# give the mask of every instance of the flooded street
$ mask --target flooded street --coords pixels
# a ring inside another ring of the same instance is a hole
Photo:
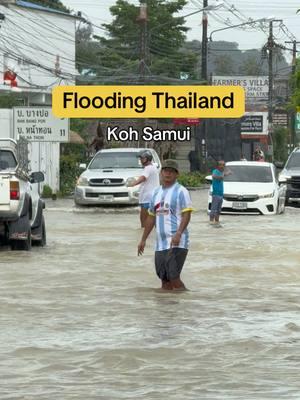
[[[209,226],[206,211],[207,191],[192,191],[191,195],[196,209],[190,225],[191,247],[181,277],[190,291],[182,293],[164,293],[157,289],[160,283],[155,274],[153,262],[154,234],[148,241],[144,256],[137,258],[137,244],[143,232],[139,228],[138,209],[74,208],[72,200],[49,201],[45,212],[48,245],[44,248],[33,248],[32,252],[12,252],[5,248],[0,250],[0,323],[0,400],[70,400],[76,399],[115,400],[128,399],[149,400],[300,399],[300,267],[299,244],[300,209],[287,208],[285,214],[277,216],[221,216],[224,227],[219,229]]]

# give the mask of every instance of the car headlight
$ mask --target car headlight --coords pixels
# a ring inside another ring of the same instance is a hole
[[[129,177],[126,181],[125,185],[130,187],[138,178],[139,177]]]
[[[83,176],[80,176],[78,179],[76,184],[78,185],[76,186],[89,186],[89,182],[87,178]]]
[[[282,174],[280,175],[279,175],[278,179],[279,183],[286,183],[287,181],[287,180],[291,179],[291,176]]]
[[[259,195],[259,198],[270,198],[274,197],[275,191],[271,192],[273,193],[268,193],[263,195]]]

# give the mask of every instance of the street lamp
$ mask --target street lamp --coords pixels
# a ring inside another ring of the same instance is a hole
[[[218,4],[214,5],[208,5],[204,7],[203,8],[193,12],[183,16],[181,17],[185,18],[191,16],[198,13],[203,12],[217,10],[222,7],[223,7],[224,3],[225,2],[219,2]]]
[[[247,25],[251,25],[258,22],[268,22],[273,20],[274,18],[272,17],[270,18],[262,18],[255,20],[250,20],[246,22],[240,24],[228,26],[228,27],[218,29],[214,30],[210,33],[209,40],[210,41],[212,41],[212,38],[213,34],[217,32],[226,30],[235,28],[240,27]]]

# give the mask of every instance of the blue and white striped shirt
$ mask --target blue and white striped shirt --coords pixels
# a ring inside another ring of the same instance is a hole
[[[156,228],[156,251],[166,250],[171,247],[172,236],[175,234],[181,223],[182,213],[189,211],[192,211],[192,202],[188,190],[177,182],[175,184],[167,188],[160,186],[154,190],[150,204],[149,214],[155,216],[156,220],[155,222]],[[181,236],[181,239],[178,247],[187,249],[189,245],[189,234],[187,229],[185,229]]]

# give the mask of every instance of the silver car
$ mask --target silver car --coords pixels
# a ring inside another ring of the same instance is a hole
[[[99,151],[90,162],[86,170],[79,177],[75,188],[74,199],[76,205],[94,205],[117,204],[138,204],[139,190],[139,186],[129,187],[126,185],[131,181],[141,175],[143,168],[139,158],[139,154],[146,149],[140,148],[113,148]],[[157,153],[152,149],[148,149],[153,155],[153,162],[160,171],[161,164]]]
[[[289,157],[283,169],[279,175],[279,182],[286,185],[286,195],[285,204],[289,206],[296,205],[300,205],[300,148],[296,147],[292,152]]]

